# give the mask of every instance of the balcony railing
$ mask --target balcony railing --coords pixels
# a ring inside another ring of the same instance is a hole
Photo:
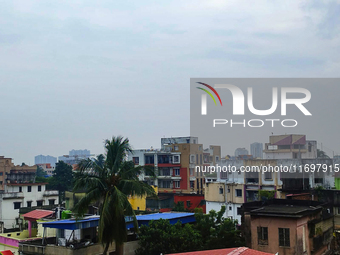
[[[3,193],[2,195],[3,199],[19,199],[24,198],[24,196],[23,192],[13,192],[9,193]]]
[[[59,191],[55,190],[48,190],[44,191],[43,197],[44,196],[58,196],[59,195]]]

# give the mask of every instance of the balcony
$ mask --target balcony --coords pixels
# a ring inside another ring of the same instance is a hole
[[[171,179],[174,180],[181,180],[182,179],[181,176],[171,176]]]
[[[24,196],[23,192],[13,192],[9,193],[3,193],[2,196],[3,199],[20,199],[24,198]]]
[[[59,195],[59,191],[55,190],[48,190],[44,191],[43,197],[44,196],[58,196]]]

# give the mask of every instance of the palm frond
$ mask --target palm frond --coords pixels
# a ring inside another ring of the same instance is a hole
[[[136,180],[121,180],[119,183],[118,187],[121,192],[128,196],[129,195],[135,196],[139,197],[150,196],[156,197],[156,193],[152,186],[142,181]]]

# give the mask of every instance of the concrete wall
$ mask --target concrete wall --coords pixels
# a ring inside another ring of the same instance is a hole
[[[274,254],[278,252],[281,254],[289,255],[293,255],[297,254],[296,251],[296,244],[297,232],[296,234],[297,221],[294,219],[283,218],[263,217],[259,217],[257,218],[253,217],[251,223],[251,248],[257,250]],[[279,228],[290,228],[290,247],[279,247]],[[268,227],[268,245],[259,245],[258,243],[257,226],[262,227]]]
[[[224,203],[226,200],[226,192],[225,183],[215,182],[213,183],[208,183],[206,184],[205,193],[205,200],[207,201],[216,202],[220,202]],[[223,193],[221,195],[220,192],[220,187],[223,191]]]

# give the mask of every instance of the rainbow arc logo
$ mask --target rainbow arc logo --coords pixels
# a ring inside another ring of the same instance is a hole
[[[207,87],[208,88],[216,95],[222,107],[222,102],[220,97],[216,90],[211,86],[207,84],[201,82],[197,82],[197,83]],[[217,103],[212,93],[208,90],[200,87],[195,87],[198,89],[205,91],[213,100],[215,104],[216,106],[217,104]]]

